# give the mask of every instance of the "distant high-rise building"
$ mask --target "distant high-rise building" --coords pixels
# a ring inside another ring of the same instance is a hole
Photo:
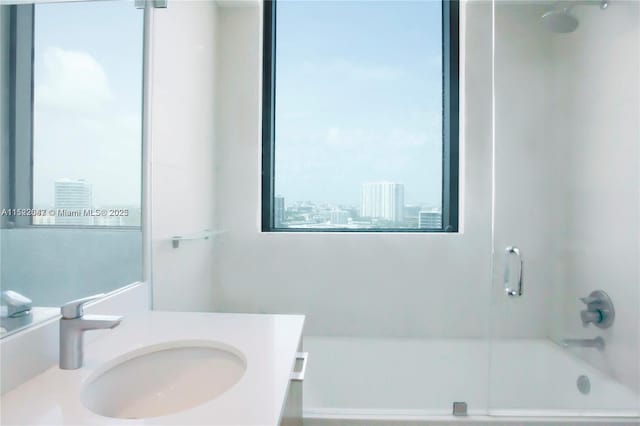
[[[92,185],[82,179],[78,180],[63,178],[55,181],[55,208],[57,213],[55,219],[55,225],[93,225],[93,219],[90,215],[84,216],[84,210],[92,208]]]
[[[32,219],[32,224],[35,225],[55,225],[55,216],[51,215],[42,215],[38,216],[34,216]]]
[[[373,183],[366,183],[362,185],[361,204],[361,217],[378,218],[398,222],[403,220],[404,202],[404,184],[385,182],[375,182]]]
[[[404,214],[403,221],[406,226],[410,228],[418,228],[418,219],[419,213],[423,207],[415,205],[407,205],[404,209]]]
[[[337,209],[335,209],[330,212],[330,223],[334,225],[345,225],[349,223],[350,214],[348,211]]]
[[[126,208],[128,211],[128,215],[121,217],[120,224],[122,226],[141,226],[141,208],[136,206],[131,206]]]
[[[94,216],[92,224],[96,226],[107,226],[116,227],[123,226],[123,217],[119,216]]]
[[[433,210],[431,211],[420,211],[418,218],[418,228],[425,229],[437,229],[442,228],[442,213],[439,211]]]
[[[274,227],[280,227],[283,225],[285,216],[285,200],[283,196],[277,196],[277,194],[274,198]]]

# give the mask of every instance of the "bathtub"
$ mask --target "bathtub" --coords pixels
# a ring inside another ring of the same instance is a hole
[[[304,342],[305,350],[310,353],[304,388],[304,410],[305,426],[370,425],[480,425],[484,424],[521,425],[527,424],[550,425],[562,424],[599,425],[640,425],[639,411],[640,401],[638,393],[608,377],[549,340],[509,340],[489,342],[485,340],[463,339],[378,339],[322,337],[306,336]],[[467,402],[468,416],[452,416],[453,401]],[[577,378],[584,375],[588,377],[590,391],[585,394],[578,389]]]

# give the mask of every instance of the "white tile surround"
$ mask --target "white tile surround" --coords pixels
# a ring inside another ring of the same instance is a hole
[[[551,92],[557,96],[557,108],[568,113],[554,116],[555,142],[559,146],[566,142],[566,151],[558,153],[570,177],[562,189],[560,210],[565,211],[563,241],[560,261],[566,265],[565,276],[559,288],[563,302],[552,323],[551,333],[555,336],[604,337],[608,348],[603,355],[596,351],[576,350],[575,354],[587,360],[640,392],[640,85],[640,2],[633,0],[616,0],[604,12],[597,7],[576,9],[581,31],[557,39],[552,52],[556,60]],[[578,299],[597,289],[605,290],[613,301],[616,311],[616,321],[610,329],[602,330],[595,327],[583,328],[579,320],[579,311],[585,307]]]
[[[608,196],[601,191],[574,190],[570,198],[561,183],[569,183],[589,170],[600,170],[596,161],[600,138],[586,144],[594,154],[578,149],[584,138],[568,144],[559,131],[579,131],[582,112],[574,105],[562,106],[564,92],[553,88],[570,79],[575,90],[587,85],[605,98],[609,81],[575,71],[579,59],[589,60],[596,76],[605,53],[611,67],[623,60],[623,52],[638,47],[637,29],[613,28],[618,15],[627,15],[625,23],[637,19],[637,2],[619,1],[604,13],[597,8],[580,10],[581,32],[568,35],[551,34],[541,27],[539,17],[546,7],[542,2],[496,2],[496,154],[495,266],[491,283],[491,198],[492,138],[491,129],[492,13],[490,1],[473,0],[465,3],[463,106],[465,119],[462,129],[463,232],[457,235],[290,233],[260,233],[261,10],[258,2],[245,2],[244,7],[219,7],[217,29],[216,216],[217,226],[228,230],[218,241],[214,259],[214,306],[218,311],[307,313],[306,335],[419,338],[456,337],[553,338],[596,336],[594,329],[581,330],[577,299],[599,286],[617,295],[624,324],[603,335],[610,345],[606,359],[592,361],[636,389],[640,380],[637,373],[638,337],[638,266],[632,262],[595,262],[593,256],[616,256],[613,249],[578,254],[574,246],[583,242],[572,228],[591,217],[591,211]],[[638,190],[637,122],[619,117],[629,128],[606,120],[607,102],[596,108],[585,100],[582,108],[605,117],[604,128],[617,127],[617,135],[627,136],[624,143],[637,145],[622,157],[626,180],[618,180],[617,202],[623,202],[627,222],[618,224],[624,232],[606,237],[594,234],[592,240],[625,245],[628,256],[638,258],[637,244]],[[510,244],[522,246],[526,264],[525,296],[520,300],[507,300],[502,289],[503,248]],[[613,282],[601,279],[597,282],[581,279],[583,271],[603,266],[590,277],[621,275]],[[579,168],[566,166],[566,153],[584,159]],[[562,108],[575,108],[576,119],[558,123],[565,115]],[[605,48],[611,34],[620,42],[620,51]],[[549,215],[548,206],[561,205],[568,215]],[[637,91],[626,90],[627,102],[638,104]],[[615,333],[625,336],[623,347],[616,343]],[[620,96],[614,93],[607,99],[615,105]],[[598,172],[584,181],[598,182]],[[566,284],[573,277],[585,285]],[[594,208],[582,212],[577,203]],[[558,319],[558,312],[566,312],[567,319]],[[559,324],[572,324],[568,329],[558,329]],[[598,127],[595,116],[590,122]]]
[[[153,37],[151,87],[151,162],[152,248],[153,252],[154,308],[162,310],[191,311],[213,311],[213,288],[211,284],[213,273],[214,239],[185,241],[177,249],[172,247],[171,236],[196,234],[214,227],[215,179],[214,159],[215,83],[215,70],[217,37],[216,26],[218,11],[215,1],[173,1],[167,9],[153,9]]]
[[[545,335],[554,339],[604,337],[607,347],[605,352],[576,348],[573,352],[637,391],[640,387],[640,246],[640,190],[640,125],[638,119],[640,115],[640,56],[628,54],[640,51],[640,2],[623,0],[614,2],[604,11],[596,7],[576,7],[575,12],[580,22],[578,29],[571,34],[554,34],[542,27],[539,18],[548,8],[544,2],[496,2],[496,144],[495,265],[502,265],[504,253],[499,248],[513,244],[521,247],[525,261],[525,297],[515,302],[502,297],[502,267],[494,269],[494,334],[506,337],[517,336],[522,325],[517,319],[522,316],[543,326]],[[597,288],[609,292],[616,309],[616,321],[610,329],[602,330],[594,326],[582,327],[579,314],[584,305],[578,300]]]
[[[214,301],[216,309],[227,312],[304,312],[307,316],[306,335],[317,335],[454,337],[487,335],[489,305],[491,232],[491,124],[490,51],[490,21],[474,22],[478,30],[473,43],[483,50],[470,49],[477,63],[473,76],[467,81],[467,109],[475,112],[467,117],[462,150],[463,196],[463,233],[450,235],[430,234],[260,233],[261,141],[261,11],[259,2],[246,2],[246,7],[220,8],[218,14],[218,42],[216,162],[216,215],[218,226],[228,231],[222,236],[215,258]],[[538,323],[527,323],[525,327],[530,334],[543,333]],[[469,100],[471,91],[477,96]]]

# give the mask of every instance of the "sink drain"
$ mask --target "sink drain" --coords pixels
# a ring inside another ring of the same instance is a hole
[[[589,378],[585,375],[580,375],[582,376],[579,376],[576,383],[578,389],[580,393],[585,394],[589,394],[591,389],[591,386]]]

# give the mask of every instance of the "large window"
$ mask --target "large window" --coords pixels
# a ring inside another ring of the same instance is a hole
[[[263,231],[434,231],[457,232],[458,226],[458,1],[265,1],[264,22],[263,115]]]
[[[111,1],[58,3],[10,6],[10,61],[13,89],[10,103],[12,135],[6,142],[12,168],[5,184],[10,185],[10,195],[3,205],[3,217],[9,221],[9,226],[61,226],[139,227],[141,220],[141,136],[143,17],[130,1]]]

